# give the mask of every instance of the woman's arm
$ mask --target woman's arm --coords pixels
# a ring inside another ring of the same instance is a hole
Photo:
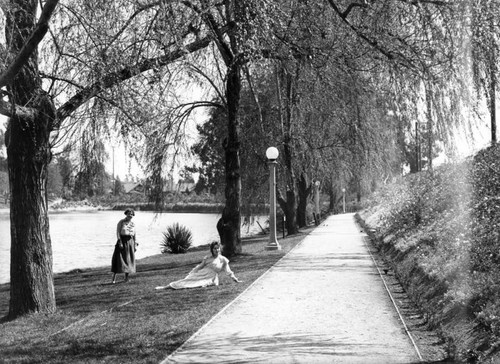
[[[234,281],[239,283],[241,282],[235,275],[232,271],[229,266],[229,260],[226,258],[224,258],[223,261],[223,268],[228,276],[230,276]]]
[[[202,262],[197,265],[193,270],[193,272],[196,272],[203,268],[206,264],[208,257],[209,256],[205,256],[202,261]]]
[[[117,230],[116,232],[118,241],[120,238],[121,233],[121,229],[123,221],[123,220],[120,220],[117,225]]]
[[[135,229],[134,231],[133,239],[134,243],[134,252],[138,251],[137,250],[137,248],[139,244],[136,237],[137,236],[135,232]]]
[[[137,236],[136,231],[134,226],[134,232],[133,237],[135,245],[136,246],[140,245],[139,244],[137,240]]]

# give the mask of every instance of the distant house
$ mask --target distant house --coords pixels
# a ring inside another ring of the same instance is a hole
[[[125,194],[144,194],[144,186],[142,183],[138,182],[124,182],[122,183],[124,190]]]
[[[177,192],[182,193],[187,192],[189,193],[193,191],[196,185],[196,183],[192,182],[179,181],[177,184],[176,188]]]
[[[194,182],[191,182],[180,180],[177,183],[172,180],[174,179],[170,179],[166,181],[165,180],[163,187],[163,192],[166,193],[184,193],[188,192],[189,193],[193,191],[196,185]]]

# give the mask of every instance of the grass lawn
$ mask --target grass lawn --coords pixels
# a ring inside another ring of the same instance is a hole
[[[0,320],[0,362],[5,363],[107,363],[157,363],[178,347],[213,316],[242,292],[307,235],[314,227],[303,230],[297,235],[280,240],[282,251],[266,251],[267,236],[243,239],[243,253],[231,259],[231,268],[243,282],[238,284],[222,274],[220,286],[176,291],[170,289],[157,291],[153,288],[182,278],[209,253],[208,246],[191,249],[188,253],[179,255],[157,255],[137,261],[137,272],[128,283],[123,283],[123,274],[119,275],[115,285],[110,284],[111,274],[108,267],[75,271],[56,275],[55,280],[56,297],[58,310],[54,315],[36,314],[10,321]],[[0,317],[7,316],[9,301],[9,284],[2,284],[0,288]]]

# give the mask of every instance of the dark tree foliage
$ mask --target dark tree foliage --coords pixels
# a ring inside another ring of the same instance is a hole
[[[106,171],[104,162],[106,155],[104,145],[99,139],[93,138],[89,134],[84,134],[82,141],[82,147],[80,153],[80,170],[76,173],[74,190],[75,194],[82,198],[88,196],[90,197],[102,195],[106,193],[106,188],[109,184],[110,178]]]
[[[61,197],[63,193],[63,184],[61,172],[58,163],[51,162],[48,167],[47,190],[49,198]]]
[[[98,162],[92,162],[83,170],[77,173],[75,179],[74,194],[82,198],[88,197],[99,196],[103,195],[107,192],[106,187],[110,179],[103,164]]]
[[[72,183],[73,167],[71,161],[68,157],[64,155],[61,155],[57,157],[57,163],[59,167],[59,172],[61,176],[64,190],[69,191],[73,188]]]
[[[120,179],[119,177],[116,177],[114,181],[113,192],[113,193],[115,196],[119,196],[121,194],[125,191],[124,188],[123,184]]]
[[[242,90],[241,113],[241,142],[240,155],[242,187],[242,210],[244,214],[251,215],[255,209],[260,207],[267,197],[267,163],[265,157],[266,141],[270,136],[265,134],[261,128],[257,108],[247,87]],[[200,173],[197,189],[201,190],[204,186],[209,192],[216,194],[224,191],[225,184],[224,169],[225,163],[223,147],[227,116],[224,110],[220,108],[213,108],[210,113],[210,118],[203,124],[197,126],[201,140],[192,147],[192,151],[200,159],[201,167],[188,169],[191,171]],[[273,121],[266,118],[272,111],[265,102],[261,104],[265,122],[272,126]]]
[[[214,108],[210,110],[209,119],[205,123],[196,125],[200,140],[192,147],[192,151],[200,160],[201,166],[195,169],[191,168],[192,171],[200,173],[198,190],[205,188],[212,194],[216,194],[224,191],[225,186],[224,169],[224,155],[222,146],[223,138],[225,134],[226,122],[227,116],[221,108]]]

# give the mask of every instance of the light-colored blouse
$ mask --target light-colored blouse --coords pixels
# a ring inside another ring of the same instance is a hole
[[[120,235],[126,235],[135,237],[135,227],[134,223],[130,220],[131,221],[127,221],[126,218],[121,220],[120,220],[117,226],[117,239],[120,239]]]

